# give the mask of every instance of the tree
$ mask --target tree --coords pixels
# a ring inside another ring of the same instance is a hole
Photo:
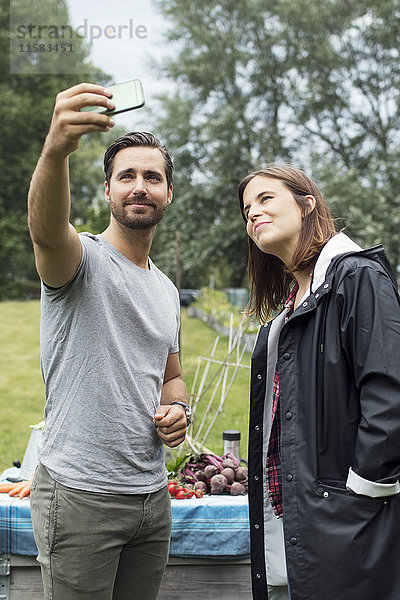
[[[174,231],[179,228],[182,247],[183,285],[190,286],[206,283],[210,272],[216,271],[219,282],[223,285],[242,286],[246,269],[247,243],[243,225],[235,200],[237,183],[257,162],[285,156],[287,152],[279,126],[279,113],[282,102],[282,90],[280,84],[287,69],[280,52],[280,40],[274,29],[260,19],[259,10],[260,3],[250,0],[193,3],[189,0],[171,0],[158,3],[165,16],[174,23],[167,35],[175,50],[174,58],[165,61],[164,72],[178,84],[178,89],[172,97],[165,95],[162,99],[162,115],[156,124],[174,157],[176,169],[175,202],[160,229],[160,245],[156,240],[155,249],[164,248],[167,241],[174,237]],[[256,78],[257,52],[255,38],[264,40],[266,54],[263,75],[264,85]],[[155,259],[166,270],[174,252],[172,246],[167,258],[162,250]]]
[[[4,75],[0,84],[0,117],[2,124],[2,134],[0,141],[0,299],[16,297],[39,286],[35,272],[32,250],[26,223],[26,200],[30,179],[41,150],[50,122],[55,97],[58,92],[79,82],[84,77],[91,81],[105,83],[110,80],[107,76],[88,61],[89,48],[81,38],[74,38],[75,55],[73,68],[76,74],[49,74],[51,65],[48,61],[57,62],[56,52],[50,57],[40,52],[28,54],[23,59],[31,62],[32,74],[10,73],[10,46],[9,37],[10,15],[10,3],[5,0],[0,0],[0,69]],[[71,175],[73,195],[80,198],[81,203],[92,195],[94,183],[88,174],[93,163],[96,140],[84,140],[81,146],[79,164],[87,169],[85,173],[78,170],[78,161],[73,158],[74,170]],[[28,5],[18,0],[13,0],[12,9],[26,11],[32,14],[40,10],[41,22],[51,21],[55,13],[55,23],[69,23],[68,11],[64,0],[35,0]],[[78,217],[76,209],[73,216]],[[80,218],[85,219],[85,213]]]
[[[283,160],[302,165],[319,182],[335,212],[360,243],[367,245],[383,241],[394,267],[400,262],[399,161],[399,0],[364,0],[354,3],[343,0],[224,0],[193,3],[188,0],[166,0],[158,4],[171,25],[167,38],[175,51],[163,63],[164,73],[177,85],[177,91],[161,98],[161,115],[156,125],[175,158],[176,171],[175,202],[161,228],[158,260],[173,264],[174,247],[171,243],[176,229],[180,230],[184,286],[206,281],[210,270],[217,270],[222,285],[240,285],[245,271],[246,238],[235,201],[237,183],[247,172],[268,161]],[[168,238],[170,242],[169,252],[163,252]]]
[[[399,116],[400,94],[400,2],[396,0],[370,1],[351,3],[341,0],[333,2],[312,2],[314,10],[309,10],[311,3],[303,0],[291,4],[290,12],[286,3],[281,0],[276,8],[285,24],[283,31],[293,69],[286,86],[293,128],[297,133],[295,140],[302,149],[299,156],[320,181],[336,213],[342,217],[350,232],[363,246],[383,242],[394,268],[400,264],[400,127]],[[308,157],[304,156],[304,139],[307,147],[314,147]]]

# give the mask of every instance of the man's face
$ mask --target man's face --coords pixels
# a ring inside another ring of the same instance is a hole
[[[172,184],[168,188],[165,172],[165,165],[163,156],[157,148],[147,147],[130,147],[119,151],[115,156],[112,175],[109,184],[105,182],[105,197],[110,206],[112,215],[117,222],[131,229],[146,229],[155,227],[165,214],[166,210],[172,199]]]

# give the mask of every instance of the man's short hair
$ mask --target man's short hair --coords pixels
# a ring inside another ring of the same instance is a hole
[[[104,156],[104,166],[105,178],[108,184],[109,184],[112,175],[115,155],[122,149],[130,147],[147,147],[159,149],[164,159],[165,169],[165,173],[168,187],[172,184],[173,178],[173,163],[170,155],[165,146],[162,145],[159,139],[152,134],[147,132],[131,132],[125,134],[113,142],[107,149]]]

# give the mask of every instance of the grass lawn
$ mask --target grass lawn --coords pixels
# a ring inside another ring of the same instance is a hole
[[[240,368],[237,373],[231,388],[223,405],[222,412],[218,415],[204,444],[215,453],[219,455],[223,454],[223,431],[227,429],[236,429],[241,431],[241,456],[245,459],[247,455],[249,392],[249,384],[250,370],[246,368]],[[194,378],[199,357],[209,357],[217,335],[216,332],[199,320],[189,318],[185,310],[182,315],[181,350],[181,356],[182,368],[188,391],[192,392],[192,383]],[[218,379],[222,375],[221,380],[202,430],[205,433],[220,403],[223,380],[222,369],[220,365],[211,365],[207,376],[208,390],[200,400],[196,409],[194,424],[194,434],[201,423],[206,408]],[[214,358],[223,362],[226,358],[228,353],[228,342],[227,338],[220,338]],[[200,361],[201,367],[197,379],[197,384],[194,392],[197,392],[207,362]],[[230,366],[226,375],[226,385],[228,385],[235,368]],[[242,359],[242,364],[250,365],[250,356],[247,352]],[[229,362],[234,362],[237,354],[233,353]]]
[[[40,307],[38,300],[28,302],[6,302],[0,303],[0,319],[2,323],[2,332],[0,343],[0,471],[12,465],[13,460],[18,459],[22,460],[31,431],[29,426],[43,420],[44,398],[44,389],[40,370],[39,347],[39,329]]]
[[[30,434],[29,426],[43,420],[44,398],[44,388],[40,371],[39,344],[39,329],[40,307],[38,300],[27,302],[0,302],[0,318],[3,325],[0,348],[0,471],[12,465],[13,460],[22,460]],[[205,444],[215,453],[220,455],[223,451],[222,432],[226,429],[238,429],[242,432],[241,455],[247,457],[247,440],[249,393],[249,369],[240,369],[223,407],[222,413],[218,415]],[[182,314],[181,353],[182,369],[189,392],[191,391],[199,356],[208,357],[218,334],[200,321],[189,318],[185,309]],[[212,392],[212,386],[199,403],[196,410],[195,429],[199,424]],[[223,339],[219,341],[215,357],[223,361],[228,351],[228,341]],[[221,387],[219,387],[203,431],[207,429],[208,424],[219,404]],[[218,377],[220,367],[211,366],[207,382],[213,377],[215,382]],[[243,359],[244,363],[249,364],[250,358],[248,354]],[[230,367],[227,376],[228,382],[233,369]],[[203,361],[198,384],[205,364]]]

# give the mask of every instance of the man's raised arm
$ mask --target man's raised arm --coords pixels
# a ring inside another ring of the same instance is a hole
[[[82,107],[92,105],[102,106],[113,109],[114,105],[110,98],[111,94],[101,86],[92,84],[82,83],[58,94],[49,131],[45,141],[41,155],[32,177],[28,198],[28,226],[33,243],[37,270],[42,280],[51,287],[60,287],[72,278],[80,262],[82,249],[78,234],[69,222],[70,210],[70,193],[68,156],[78,147],[81,136],[86,133],[107,131],[115,124],[108,116],[88,111],[79,111]]]

